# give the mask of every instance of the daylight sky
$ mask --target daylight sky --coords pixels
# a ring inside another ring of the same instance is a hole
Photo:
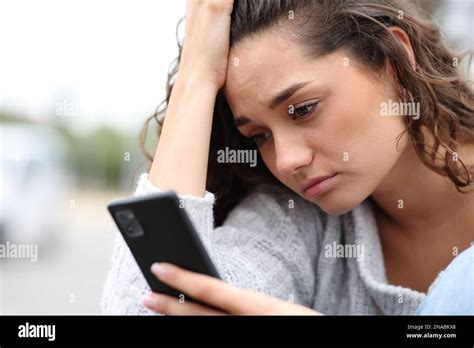
[[[0,0],[0,92],[3,108],[23,113],[33,118],[44,118],[64,105],[71,113],[59,113],[61,117],[69,117],[69,121],[76,127],[86,127],[102,122],[116,124],[124,129],[136,128],[137,120],[152,112],[164,96],[164,87],[168,66],[178,53],[175,37],[176,25],[185,12],[185,1],[143,0],[134,1],[125,0]]]
[[[150,114],[163,98],[167,69],[177,54],[175,35],[176,24],[185,12],[185,0],[0,0],[0,109],[11,110],[35,119],[46,119],[51,116],[67,118],[66,122],[78,130],[85,130],[102,123],[113,125],[127,131],[136,131],[141,125],[143,119]],[[444,29],[452,38],[461,38],[472,49],[474,0],[450,0],[446,9],[441,12]]]

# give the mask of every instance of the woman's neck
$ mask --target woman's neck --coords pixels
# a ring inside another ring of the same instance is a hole
[[[389,174],[377,188],[371,197],[377,206],[379,216],[381,216],[399,231],[414,231],[418,234],[422,231],[429,233],[431,228],[450,226],[455,221],[462,225],[474,226],[474,186],[469,187],[469,193],[459,193],[450,179],[435,172],[426,167],[417,156],[412,145],[407,146],[399,160]],[[465,147],[459,151],[460,157],[466,165],[474,165],[474,147]],[[474,233],[466,228],[464,233]]]

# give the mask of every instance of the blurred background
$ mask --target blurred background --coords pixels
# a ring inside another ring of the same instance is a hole
[[[9,0],[0,1],[0,244],[34,245],[38,247],[37,259],[10,257],[0,257],[0,314],[99,314],[99,302],[106,275],[111,263],[112,243],[116,231],[105,207],[110,200],[132,194],[138,175],[146,169],[147,163],[139,148],[139,132],[145,120],[165,97],[165,85],[169,66],[178,53],[176,36],[182,37],[184,24],[176,34],[176,25],[185,13],[185,0],[140,1],[122,0]],[[435,18],[452,46],[463,51],[474,48],[474,0],[412,0],[421,8]],[[146,145],[152,150],[156,144],[156,138]]]

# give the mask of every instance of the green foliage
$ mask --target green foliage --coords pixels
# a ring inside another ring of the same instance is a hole
[[[80,136],[76,135],[69,137],[69,141],[72,169],[77,173],[82,185],[97,185],[111,187],[117,187],[120,180],[123,167],[125,162],[124,159],[128,141],[124,136],[117,131],[109,127],[103,126],[89,133]]]
[[[66,167],[77,179],[80,186],[86,188],[106,188],[117,189],[125,182],[131,182],[131,178],[138,169],[140,163],[144,160],[139,150],[138,137],[127,136],[111,126],[103,125],[86,133],[80,133],[74,132],[66,125],[53,122],[49,122],[45,125],[55,130],[62,138],[66,155]],[[0,117],[0,123],[22,125],[26,127],[34,125],[31,121],[18,115],[1,112]]]

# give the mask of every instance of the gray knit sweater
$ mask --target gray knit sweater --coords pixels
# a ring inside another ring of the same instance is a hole
[[[214,229],[213,214],[214,195],[207,191],[204,197],[178,195],[221,276],[225,281],[240,287],[251,288],[276,297],[304,305],[325,314],[351,314],[412,315],[426,294],[411,289],[388,284],[385,271],[381,245],[370,201],[366,201],[347,214],[337,217],[326,214],[318,207],[285,188],[264,183],[246,197],[230,213],[222,226]],[[150,290],[122,237],[117,232],[112,259],[112,265],[105,284],[101,305],[102,314],[154,314],[141,304],[143,295]],[[137,184],[136,196],[162,191],[152,185],[144,173]]]

